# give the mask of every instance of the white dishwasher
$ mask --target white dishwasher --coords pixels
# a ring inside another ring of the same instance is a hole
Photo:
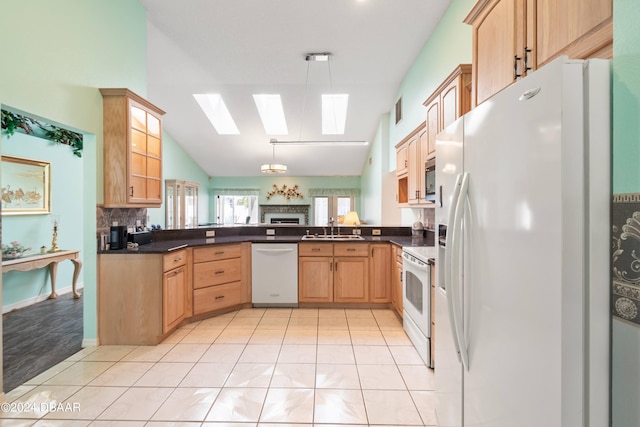
[[[296,243],[252,243],[252,302],[255,307],[263,307],[276,306],[283,307],[298,307],[298,247]]]

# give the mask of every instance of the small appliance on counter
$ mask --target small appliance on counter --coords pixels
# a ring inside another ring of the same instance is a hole
[[[423,237],[424,235],[424,228],[425,228],[423,224],[419,219],[418,221],[414,222],[412,226],[412,237]]]
[[[128,239],[127,237],[128,242],[136,243],[140,245],[151,243],[152,239],[152,233],[149,231],[136,231],[138,232],[134,232],[128,233]]]
[[[110,229],[110,249],[113,250],[125,249],[127,246],[127,226],[112,226]]]

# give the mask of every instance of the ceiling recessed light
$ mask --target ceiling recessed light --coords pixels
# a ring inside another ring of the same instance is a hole
[[[346,118],[348,102],[348,94],[322,94],[322,134],[327,135],[342,135],[345,131]]]
[[[267,135],[287,135],[288,131],[280,95],[278,94],[254,94],[253,97],[261,119],[264,128]]]
[[[193,94],[194,97],[205,114],[216,130],[219,135],[236,135],[240,133],[220,94]]]

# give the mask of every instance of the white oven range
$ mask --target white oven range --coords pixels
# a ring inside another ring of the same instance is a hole
[[[428,260],[435,258],[435,248],[427,246],[408,246],[403,248],[403,327],[420,356],[427,366],[432,366],[430,350],[431,328],[431,305],[430,301],[431,295],[431,265]]]

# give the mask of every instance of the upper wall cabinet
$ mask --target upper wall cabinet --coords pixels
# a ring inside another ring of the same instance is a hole
[[[397,200],[402,206],[421,207],[434,207],[434,203],[428,200],[429,196],[433,190],[427,180],[425,172],[427,162],[435,157],[436,137],[445,127],[470,110],[471,104],[471,64],[460,64],[425,101],[426,111],[426,120],[400,142],[396,146],[396,171],[398,186]]]
[[[161,121],[164,111],[127,89],[100,89],[103,99],[104,165],[104,207],[160,207],[162,200],[162,126]]]
[[[584,59],[593,57],[611,58],[613,37],[612,28],[612,0],[479,0],[463,21],[473,26],[473,87],[472,104],[477,105],[521,77],[561,55],[566,55],[572,58]]]
[[[462,64],[457,67],[454,70],[432,94],[428,97],[424,103],[426,110],[427,152],[428,159],[435,155],[436,136],[446,127],[471,109],[471,74],[472,72],[470,64]]]

